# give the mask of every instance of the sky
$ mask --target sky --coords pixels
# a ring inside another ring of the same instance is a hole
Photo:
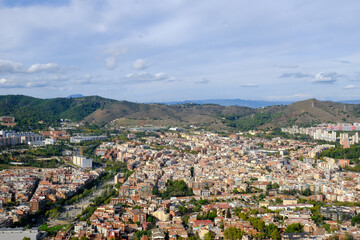
[[[0,0],[0,95],[21,94],[42,98],[65,97],[72,94],[93,95],[136,102],[158,102],[209,99],[239,99],[281,101],[295,101],[313,98],[324,100],[360,100],[360,2],[356,0],[337,1],[321,0],[255,0],[197,0],[55,0]]]

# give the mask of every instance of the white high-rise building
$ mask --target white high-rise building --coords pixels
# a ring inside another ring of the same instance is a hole
[[[81,167],[82,168],[92,168],[92,159],[84,157],[85,156],[73,156],[73,163],[76,165]]]

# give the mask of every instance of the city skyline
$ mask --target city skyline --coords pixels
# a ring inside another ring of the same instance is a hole
[[[158,102],[203,99],[243,99],[277,101],[295,101],[312,98],[323,100],[347,100],[358,99],[360,75],[360,34],[357,30],[360,6],[357,1],[336,2],[320,1],[260,1],[256,2],[236,1],[219,2],[215,1],[92,1],[14,1],[0,0],[0,95],[21,94],[44,98],[65,97],[72,94],[97,95],[109,98],[139,102]]]

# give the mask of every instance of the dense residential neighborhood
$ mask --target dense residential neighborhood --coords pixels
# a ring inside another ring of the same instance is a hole
[[[268,133],[254,131],[223,136],[217,133],[198,130],[185,131],[181,129],[172,128],[167,131],[131,132],[120,138],[115,137],[110,141],[96,137],[97,144],[89,144],[95,166],[81,163],[89,158],[78,155],[69,156],[69,154],[79,154],[78,150],[65,150],[62,157],[68,165],[55,168],[22,168],[5,169],[0,172],[1,185],[0,198],[2,210],[0,215],[1,227],[21,226],[22,219],[38,214],[45,208],[49,224],[63,223],[57,231],[52,233],[46,230],[52,226],[43,224],[36,236],[57,239],[205,239],[331,239],[335,236],[339,236],[343,239],[351,238],[356,239],[360,238],[359,224],[360,172],[346,170],[354,163],[348,159],[336,159],[320,155],[325,151],[334,149],[335,145],[323,144],[280,137],[268,137]],[[94,205],[84,204],[78,211],[78,216],[63,216],[70,207],[61,208],[57,203],[64,203],[83,191],[84,187],[104,175],[105,169],[96,165],[102,162],[112,166],[122,166],[110,174],[111,179]]]

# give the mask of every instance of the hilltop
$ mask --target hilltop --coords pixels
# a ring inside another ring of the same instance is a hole
[[[178,104],[174,105],[156,104],[146,104],[108,99],[97,96],[70,98],[41,99],[22,95],[8,95],[4,96],[0,96],[0,115],[9,115],[14,116],[19,124],[36,125],[40,121],[50,124],[55,122],[62,118],[66,118],[75,121],[80,121],[97,124],[102,126],[111,122],[116,125],[121,126],[139,126],[143,125],[166,126],[198,125],[210,129],[222,129],[226,128],[230,129],[247,130],[258,128],[267,128],[287,126],[296,124],[301,126],[314,124],[324,122],[358,122],[360,115],[360,105],[354,104],[337,103],[328,101],[320,101],[312,99],[301,101],[286,105],[276,105],[265,107],[253,108],[238,106],[222,106],[214,104]]]

